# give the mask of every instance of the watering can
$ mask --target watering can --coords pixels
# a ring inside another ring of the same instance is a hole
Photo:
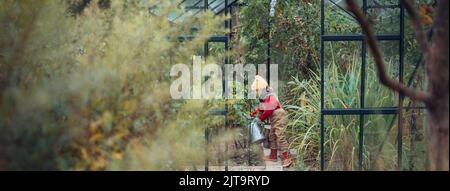
[[[262,133],[258,125],[254,120],[253,122],[251,122],[249,126],[249,130],[250,142],[253,144],[257,144],[262,142],[265,138]]]

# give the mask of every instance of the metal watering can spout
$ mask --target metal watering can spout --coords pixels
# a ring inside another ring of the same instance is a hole
[[[252,144],[258,144],[262,142],[265,138],[262,133],[257,123],[252,121],[249,127],[249,133],[250,139]]]

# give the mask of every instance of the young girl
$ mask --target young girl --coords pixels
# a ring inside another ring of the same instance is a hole
[[[269,136],[270,146],[271,151],[269,156],[264,158],[267,160],[277,162],[277,154],[278,148],[282,153],[283,160],[282,163],[283,167],[288,167],[292,164],[292,160],[290,159],[288,147],[289,145],[285,137],[283,136],[282,131],[285,126],[285,112],[282,108],[279,101],[272,88],[270,88],[265,80],[260,76],[256,74],[255,79],[252,85],[252,90],[255,91],[260,100],[260,103],[257,109],[251,113],[252,118],[253,117],[260,113],[259,118],[262,122],[269,118],[271,125]]]

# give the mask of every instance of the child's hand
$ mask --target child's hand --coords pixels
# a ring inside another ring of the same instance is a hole
[[[257,113],[257,111],[252,111],[254,112],[251,112],[250,116],[251,114],[251,117],[255,117]]]

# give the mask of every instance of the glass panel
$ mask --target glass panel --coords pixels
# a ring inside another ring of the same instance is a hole
[[[377,74],[377,70],[371,54],[367,53],[366,71],[365,86],[365,107],[392,107],[397,106],[398,100],[398,94],[380,83]],[[399,43],[396,41],[380,41],[379,46],[384,56],[385,67],[389,77],[393,79],[398,80],[399,74]]]
[[[418,49],[414,34],[405,35],[405,51],[404,74],[404,81],[406,85],[411,80],[411,87],[421,90],[426,90],[426,74],[423,59],[421,63],[418,63],[421,57],[421,52],[418,51]],[[414,103],[410,98],[405,96],[404,105],[405,107],[410,106],[414,104],[417,106],[424,107],[424,103],[418,102]]]
[[[182,5],[186,11],[187,12],[183,14],[179,20],[183,20],[185,16],[190,16],[195,15],[203,10],[204,10],[205,5],[204,0],[187,0],[183,2]]]
[[[195,6],[202,7],[204,4],[204,0],[186,0],[183,2],[184,3],[182,4],[188,8],[193,8],[193,6]]]
[[[225,150],[225,146],[223,138],[224,132],[223,130],[225,126],[225,120],[224,116],[210,116],[208,120],[208,157],[209,165],[212,166],[222,166],[224,165],[225,155],[224,156]]]
[[[397,170],[398,147],[397,143],[398,123],[398,119],[397,115],[366,115],[364,118],[364,148],[365,150],[364,155],[365,159],[363,165],[365,170],[378,170],[382,171],[389,170]],[[403,131],[402,138],[403,142],[402,151],[402,170],[425,170],[426,158],[426,142],[425,129],[427,125],[426,120],[426,114],[425,110],[414,109],[412,110],[404,110],[403,119]]]
[[[222,66],[223,65],[225,64],[227,54],[227,51],[225,47],[225,43],[223,42],[209,42],[208,45],[208,57],[215,60],[208,60],[208,63],[214,63]]]
[[[400,32],[400,9],[398,8],[372,8],[367,10],[368,17],[371,18],[371,19],[374,24],[373,26],[376,34],[399,34]]]
[[[399,4],[399,0],[367,0],[367,5],[370,6],[388,6],[397,5]]]
[[[396,170],[397,162],[397,133],[398,121],[396,115],[364,115],[364,153],[363,170]]]
[[[324,72],[324,94],[325,108],[358,108],[360,105],[360,89],[361,67],[361,42],[325,42],[325,58],[327,58],[324,62],[325,67]]]
[[[404,124],[403,133],[404,131],[403,140],[403,170],[426,170],[427,146],[426,130],[428,126],[427,121],[427,115],[425,110],[421,109],[415,109],[411,110],[405,110],[404,118]]]
[[[358,168],[359,127],[359,116],[354,115],[348,116],[341,115],[339,116],[324,116],[325,137],[325,149],[324,153],[325,159],[325,170],[340,171],[344,170],[346,171],[357,170]]]
[[[361,30],[355,18],[346,10],[346,6],[345,1],[333,0],[325,0],[324,12],[325,20],[324,19],[325,29],[325,34],[361,34]]]

